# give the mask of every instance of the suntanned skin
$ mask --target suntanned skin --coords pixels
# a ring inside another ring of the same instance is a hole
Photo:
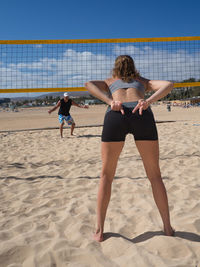
[[[112,77],[104,81],[91,81],[86,83],[85,86],[91,94],[111,106],[111,109],[115,111],[120,111],[124,114],[122,103],[125,102],[129,102],[138,101],[137,106],[133,109],[133,113],[139,110],[139,114],[142,115],[142,111],[148,108],[150,104],[160,99],[168,94],[173,89],[173,83],[167,81],[153,80],[149,80],[141,77],[137,79],[145,86],[145,92],[154,91],[154,94],[149,97],[148,99],[144,100],[144,94],[135,88],[121,89],[117,90],[111,96],[110,94],[108,86],[118,79],[118,77]],[[146,141],[135,141],[138,150],[141,156],[145,170],[152,187],[153,196],[161,216],[163,224],[164,233],[168,236],[173,236],[174,231],[171,225],[169,212],[168,201],[165,187],[162,181],[159,164],[159,144],[157,140],[153,141],[150,140]],[[111,188],[119,157],[124,145],[124,142],[101,142],[102,169],[99,185],[97,204],[97,227],[94,235],[94,239],[99,242],[103,241],[104,223],[111,194]]]

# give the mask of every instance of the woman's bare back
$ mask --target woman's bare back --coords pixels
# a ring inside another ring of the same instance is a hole
[[[126,102],[130,102],[137,101],[142,98],[143,99],[145,94],[136,88],[130,87],[132,88],[128,88],[124,89],[123,88],[119,89],[112,93],[112,96],[113,100],[117,101]],[[112,84],[118,80],[120,79],[118,78],[109,78],[106,80],[105,81],[108,86],[108,87]],[[140,79],[137,80],[141,83],[146,87],[144,82]]]

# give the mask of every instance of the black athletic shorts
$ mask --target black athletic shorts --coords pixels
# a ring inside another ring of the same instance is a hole
[[[142,111],[142,115],[140,115],[138,110],[133,114],[132,111],[138,102],[127,102],[123,104],[123,108],[125,113],[123,116],[120,111],[113,111],[109,106],[105,115],[103,128],[102,135],[102,142],[114,142],[125,141],[126,135],[130,133],[133,134],[135,140],[158,140],[158,135],[153,113],[150,107],[147,109]]]

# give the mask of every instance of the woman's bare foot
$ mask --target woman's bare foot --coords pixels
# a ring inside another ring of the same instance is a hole
[[[94,240],[98,242],[102,242],[103,240],[103,234],[100,230],[96,230],[95,234],[93,236]]]
[[[167,228],[164,228],[164,232],[166,236],[174,236],[175,232],[175,231],[171,226]]]

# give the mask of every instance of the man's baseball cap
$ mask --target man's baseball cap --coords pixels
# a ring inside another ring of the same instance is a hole
[[[67,92],[65,92],[64,95],[64,97],[68,97],[69,96]]]

